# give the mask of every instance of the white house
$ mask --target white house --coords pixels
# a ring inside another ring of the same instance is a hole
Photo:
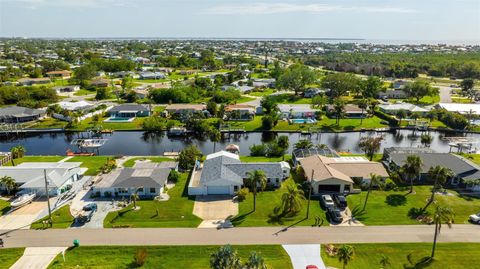
[[[22,192],[29,192],[37,193],[37,195],[45,195],[45,172],[49,190],[49,195],[58,195],[70,189],[73,183],[81,178],[82,170],[80,167],[81,163],[79,162],[64,162],[60,163],[52,162],[29,162],[25,163],[22,163],[16,166],[0,166],[0,177],[7,176],[13,178]]]
[[[429,110],[426,109],[409,103],[398,103],[394,104],[383,104],[379,105],[379,110],[387,114],[394,115],[399,111],[402,110],[406,111],[408,113],[415,113],[413,112],[419,113],[423,115],[425,115]]]
[[[215,153],[207,155],[203,165],[198,162],[192,173],[188,189],[188,195],[232,195],[238,191],[243,187],[245,178],[248,178],[248,172],[256,170],[261,170],[265,172],[267,179],[267,184],[273,186],[278,187],[290,174],[290,167],[288,163],[284,162],[255,162],[249,163],[245,162],[241,162],[238,155],[224,151],[220,151]]]
[[[305,104],[278,104],[278,108],[282,118],[291,118],[296,119],[315,118],[315,112],[320,111],[319,109],[315,109],[311,108],[311,105]]]

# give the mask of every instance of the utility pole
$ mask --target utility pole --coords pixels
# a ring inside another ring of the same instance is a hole
[[[51,208],[49,198],[49,194],[48,185],[46,169],[44,169],[44,174],[45,186],[47,201],[49,217],[49,223],[50,227],[51,227],[53,223],[52,221]]]
[[[310,218],[309,217],[310,202],[311,198],[312,188],[312,183],[314,175],[314,171],[312,168],[312,173],[311,180],[309,182],[309,188],[308,199],[307,208],[306,219]]]

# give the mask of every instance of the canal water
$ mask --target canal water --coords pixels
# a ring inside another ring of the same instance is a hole
[[[278,134],[267,132],[257,132],[234,135],[230,135],[230,139],[224,139],[216,144],[216,151],[223,149],[229,144],[235,144],[239,146],[241,155],[249,155],[249,147],[255,144],[267,143],[279,135],[285,135],[289,137],[291,151],[294,144],[301,139],[309,139],[315,144],[325,144],[338,151],[348,151],[354,153],[361,153],[358,145],[360,137],[382,135],[384,138],[382,142],[382,148],[395,146],[410,147],[416,147],[421,146],[420,141],[421,132],[409,130],[398,130],[391,132],[359,132],[337,133],[324,133],[308,136],[297,133],[282,133]],[[168,137],[165,133],[157,134],[152,134],[136,131],[131,132],[116,132],[111,135],[106,135],[102,137],[108,140],[99,151],[99,155],[161,155],[165,152],[179,151],[189,144],[196,144],[205,155],[214,152],[214,143],[208,140],[191,138],[176,138]],[[25,147],[28,155],[65,155],[67,149],[78,150],[70,144],[72,140],[87,135],[83,133],[47,133],[45,134],[37,134],[20,137],[1,138],[0,143],[0,151],[9,151],[12,146],[21,145]],[[480,134],[462,134],[431,131],[430,133],[433,137],[431,148],[439,152],[449,152],[449,142],[443,138],[449,136],[471,136],[480,139]],[[480,149],[480,145],[474,145]]]

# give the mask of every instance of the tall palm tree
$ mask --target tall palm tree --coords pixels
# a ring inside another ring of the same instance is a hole
[[[262,256],[260,256],[257,252],[253,251],[252,251],[249,256],[248,260],[245,265],[245,269],[266,269],[267,267],[264,260]]]
[[[342,119],[345,113],[345,104],[342,100],[338,99],[337,98],[333,105],[333,109],[336,117],[336,124],[338,125],[340,121],[341,117]]]
[[[288,149],[290,145],[288,136],[283,135],[278,137],[277,143],[280,148],[282,148],[283,152],[282,156],[282,160],[285,160],[285,153]]]
[[[261,192],[262,191],[266,188],[267,180],[265,172],[261,170],[255,170],[247,173],[248,177],[247,180],[250,185],[252,188],[253,193],[254,197],[253,202],[253,211],[257,210],[256,209],[256,197],[258,185],[260,185]]]
[[[442,207],[438,206],[435,211],[433,218],[433,222],[435,223],[435,228],[434,239],[432,249],[431,258],[433,258],[435,254],[435,250],[437,241],[437,238],[440,233],[441,229],[443,223],[447,225],[450,229],[451,228],[454,221],[454,213],[450,208],[446,207]]]
[[[221,134],[219,130],[215,128],[212,128],[210,132],[210,139],[213,143],[214,146],[213,151],[214,152],[216,152],[216,143],[220,141],[221,139]]]
[[[365,200],[363,208],[363,210],[365,210],[372,187],[373,185],[378,186],[379,189],[382,189],[383,183],[380,176],[375,174],[370,174],[370,182],[368,188],[367,194]]]
[[[11,155],[12,153],[12,158],[14,158],[15,159],[24,157],[26,150],[22,145],[18,145],[13,147],[10,149]]]
[[[396,116],[399,120],[399,126],[401,126],[402,122],[402,120],[406,118],[407,116],[407,112],[403,109],[401,109],[396,112]]]
[[[390,258],[387,256],[383,254],[382,255],[379,262],[382,267],[382,269],[385,269],[391,266]]]
[[[364,124],[363,123],[363,118],[364,110],[368,108],[368,100],[363,98],[360,102],[358,106],[362,109],[362,117],[360,118],[361,120],[360,125]]]
[[[313,143],[309,140],[305,139],[301,139],[303,140],[300,140],[294,145],[295,149],[310,149],[314,147]]]
[[[422,165],[423,167],[423,163],[422,161],[418,155],[409,155],[411,156],[407,156],[405,163],[402,167],[403,172],[407,175],[406,176],[410,178],[410,193],[413,193],[413,183],[415,178],[417,178],[421,170]]]
[[[4,176],[0,178],[0,185],[3,185],[6,189],[8,194],[10,194],[11,190],[15,189],[16,185],[16,183],[14,179],[12,177],[8,176]]]
[[[136,209],[136,201],[137,201],[139,197],[138,192],[138,187],[132,195],[131,194],[131,198],[133,201],[133,208]]]
[[[452,177],[453,176],[453,172],[448,168],[440,166],[436,166],[430,168],[428,173],[430,178],[435,180],[432,189],[431,197],[426,205],[423,209],[424,212],[430,205],[430,204],[434,202],[434,197],[436,192],[438,188],[444,184],[447,180],[447,179]]]
[[[376,137],[372,137],[366,136],[368,137],[363,137],[360,139],[359,146],[362,151],[364,151],[367,156],[372,161],[375,154],[377,152],[380,150],[381,142],[383,138],[380,136]]]
[[[338,258],[339,261],[342,262],[343,266],[342,268],[345,269],[348,264],[353,258],[354,254],[354,250],[353,246],[347,245],[342,245],[338,250],[337,254]]]
[[[289,214],[295,214],[301,211],[302,207],[302,203],[305,199],[303,190],[302,190],[293,182],[289,181],[282,184],[284,192],[281,197],[281,202],[280,206],[274,209],[274,213]]]

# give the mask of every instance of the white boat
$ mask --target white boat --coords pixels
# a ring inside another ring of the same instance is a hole
[[[11,207],[20,207],[25,205],[31,203],[36,196],[36,194],[35,193],[31,193],[29,194],[24,194],[18,197],[11,202]]]

